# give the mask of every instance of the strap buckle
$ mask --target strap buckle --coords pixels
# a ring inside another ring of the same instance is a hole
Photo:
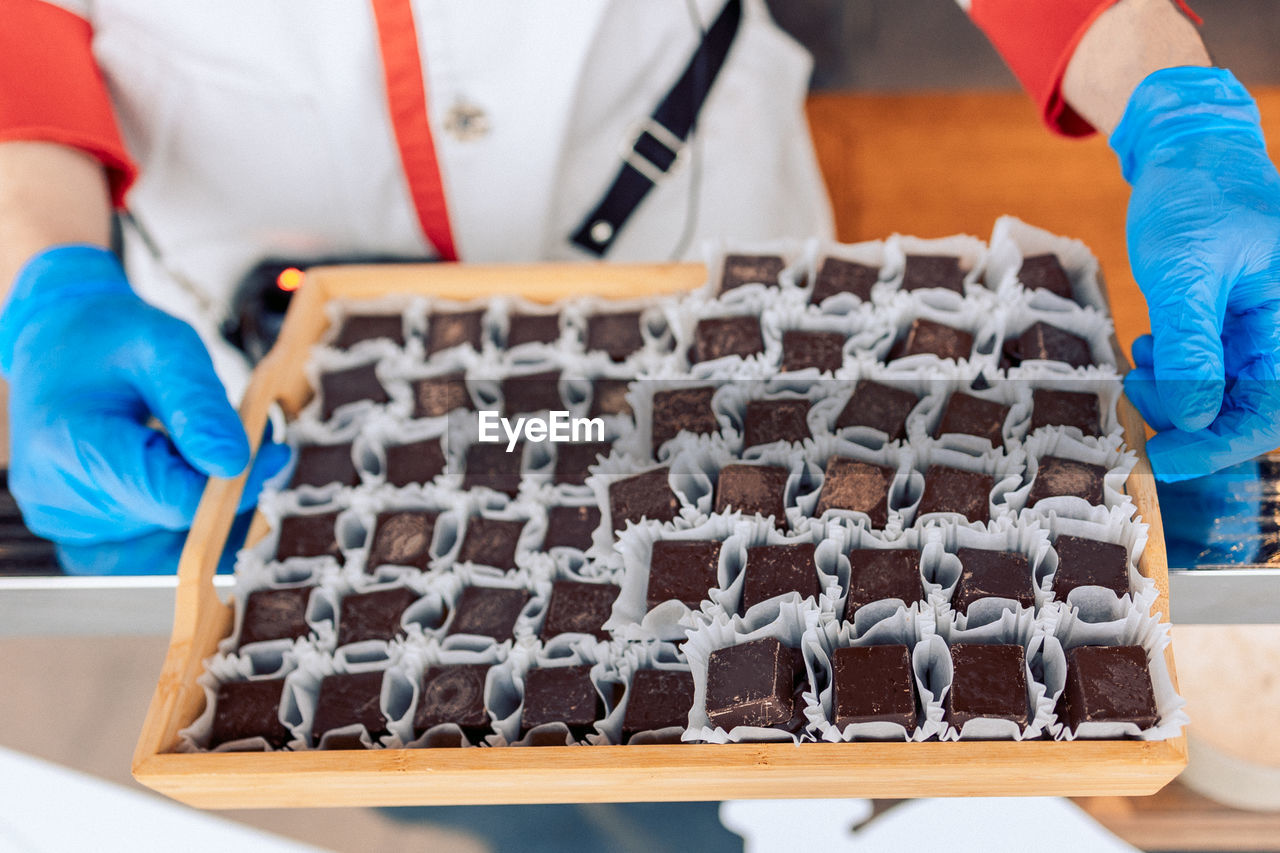
[[[675,171],[678,165],[685,161],[686,142],[650,116],[633,125],[628,135],[629,143],[624,143],[619,153],[623,161],[655,185]],[[648,154],[643,149],[655,145],[657,149]],[[646,144],[645,136],[652,142]]]

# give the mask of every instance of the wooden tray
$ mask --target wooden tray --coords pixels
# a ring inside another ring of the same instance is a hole
[[[132,761],[133,775],[143,784],[191,805],[211,808],[706,800],[714,799],[1038,795],[1090,796],[1151,794],[1178,775],[1187,760],[1185,737],[1163,741],[845,743],[619,746],[515,748],[425,749],[281,753],[174,753],[178,731],[194,720],[204,707],[204,692],[195,680],[232,625],[232,607],[218,598],[211,581],[243,487],[244,478],[209,481],[180,562],[173,631],[169,651]],[[270,407],[277,402],[291,415],[311,397],[303,370],[310,348],[326,328],[325,302],[340,298],[364,299],[415,291],[460,300],[512,292],[544,303],[579,294],[626,297],[680,292],[701,284],[706,273],[700,264],[644,266],[590,265],[345,267],[311,271],[290,307],[279,342],[254,373],[241,410],[250,437],[261,436]],[[1122,398],[1120,414],[1128,442],[1141,456],[1126,486],[1152,530],[1138,568],[1160,591],[1156,609],[1168,619],[1167,561],[1154,483],[1145,454],[1145,426],[1135,410]],[[266,531],[260,522],[249,535],[253,542]],[[1172,648],[1165,653],[1173,676]]]

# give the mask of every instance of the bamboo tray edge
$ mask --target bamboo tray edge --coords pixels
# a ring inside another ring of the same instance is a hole
[[[1143,795],[1154,793],[1178,775],[1187,762],[1186,735],[1164,741],[998,742],[696,745],[277,753],[174,753],[178,732],[201,712],[205,696],[195,680],[231,625],[231,607],[219,599],[211,582],[245,482],[241,478],[209,481],[180,562],[171,643],[132,760],[133,775],[140,783],[192,806],[215,808],[707,800],[735,798],[1055,795],[1060,796]],[[618,298],[671,293],[695,288],[706,276],[701,264],[476,266],[438,264],[314,269],[291,304],[279,342],[254,372],[240,412],[255,448],[274,402],[295,413],[311,393],[301,370],[310,347],[327,325],[324,306],[330,298],[362,299],[413,291],[462,300],[511,292],[546,303],[572,295],[590,294]],[[1126,485],[1151,533],[1138,570],[1155,581],[1159,594],[1155,607],[1165,622],[1169,614],[1167,560],[1154,482],[1145,453],[1145,425],[1123,396],[1119,413],[1127,441],[1140,458]],[[1165,653],[1176,684],[1171,646]]]

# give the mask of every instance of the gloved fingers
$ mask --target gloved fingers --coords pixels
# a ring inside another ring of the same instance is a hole
[[[157,311],[159,316],[151,333],[155,351],[150,363],[137,365],[134,376],[139,391],[155,416],[165,427],[183,458],[198,470],[210,476],[231,477],[242,473],[250,458],[248,441],[238,415],[228,400],[225,389],[215,372],[206,348],[191,327]]]
[[[1158,432],[1173,429],[1174,425],[1165,410],[1163,401],[1158,391],[1153,372],[1150,366],[1141,366],[1129,371],[1123,379],[1125,393],[1148,424]]]
[[[176,571],[179,558],[187,536],[187,531],[156,530],[122,541],[81,544],[59,543],[57,547],[58,560],[66,573],[76,575],[149,575],[172,574]]]
[[[1157,389],[1167,415],[1177,428],[1191,432],[1205,428],[1211,424],[1221,409],[1225,387],[1225,373],[1220,320],[1207,294],[1198,292],[1199,288],[1190,288],[1163,303],[1151,306],[1153,370]]]
[[[1151,368],[1154,363],[1154,339],[1152,335],[1146,334],[1135,339],[1131,348],[1132,358],[1135,367],[1142,367]]]

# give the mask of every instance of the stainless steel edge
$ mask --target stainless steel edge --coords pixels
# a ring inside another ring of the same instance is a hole
[[[0,636],[90,636],[135,635],[169,636],[172,630],[173,610],[177,580],[176,575],[162,576],[81,577],[0,577]],[[229,595],[234,578],[226,575],[215,577],[215,587],[225,596]]]

